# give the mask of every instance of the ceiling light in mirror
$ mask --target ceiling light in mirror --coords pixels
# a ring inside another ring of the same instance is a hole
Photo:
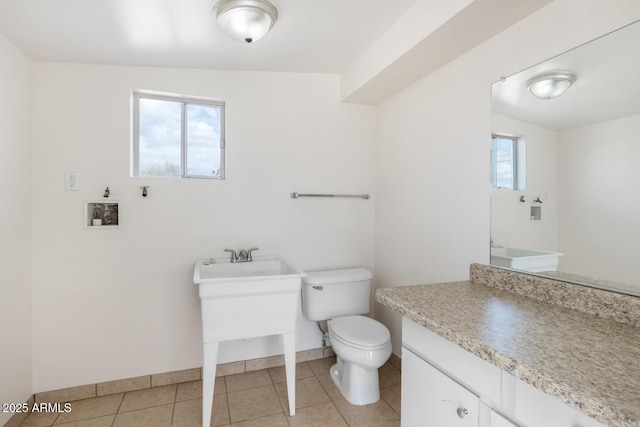
[[[575,82],[577,78],[574,74],[567,72],[554,72],[536,76],[526,82],[527,86],[532,94],[538,98],[543,99],[551,99],[562,95]]]

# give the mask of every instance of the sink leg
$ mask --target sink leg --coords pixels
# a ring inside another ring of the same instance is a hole
[[[295,332],[283,334],[286,378],[290,417],[295,415],[295,392],[296,370],[295,336]]]
[[[211,422],[213,401],[218,350],[218,342],[213,343],[204,343],[203,348],[203,358],[202,385],[203,389],[202,396],[202,427],[209,427]]]

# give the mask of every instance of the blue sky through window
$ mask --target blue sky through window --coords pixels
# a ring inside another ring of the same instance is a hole
[[[155,99],[139,98],[139,176],[180,176],[181,150],[181,103]]]
[[[216,178],[221,176],[222,159],[221,155],[222,113],[223,106],[198,104],[190,104],[186,101],[176,101],[139,97],[138,144],[138,164],[139,176],[160,176],[179,177],[183,174],[187,176],[208,177]],[[182,108],[183,104],[185,109],[185,166],[181,168],[182,156]]]
[[[514,140],[506,138],[494,138],[495,162],[495,187],[506,189],[514,189],[514,163],[515,159],[514,154]]]
[[[217,176],[220,169],[220,126],[221,120],[219,107],[190,104],[186,105],[187,128],[186,139],[187,143],[186,146],[187,150],[185,171],[187,175],[196,176]]]

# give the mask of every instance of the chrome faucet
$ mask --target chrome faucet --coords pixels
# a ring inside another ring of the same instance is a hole
[[[243,249],[239,251],[236,262],[248,262],[248,260],[247,253],[245,249]]]
[[[230,262],[232,263],[249,262],[253,262],[252,252],[259,249],[257,248],[252,248],[247,250],[243,249],[236,253],[236,251],[231,249],[225,249],[225,252],[230,252],[231,254]]]

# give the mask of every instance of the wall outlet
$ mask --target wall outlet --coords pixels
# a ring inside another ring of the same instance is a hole
[[[78,191],[79,189],[79,176],[78,172],[65,172],[64,185],[65,190],[68,191]]]

